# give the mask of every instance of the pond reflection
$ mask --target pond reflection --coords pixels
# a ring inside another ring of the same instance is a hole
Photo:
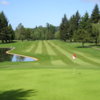
[[[36,60],[29,57],[25,57],[16,55],[11,55],[6,53],[6,51],[11,50],[7,48],[0,48],[0,62],[8,61],[15,62],[29,61],[34,61]]]

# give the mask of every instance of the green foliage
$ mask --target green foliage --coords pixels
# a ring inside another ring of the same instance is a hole
[[[92,40],[92,36],[91,38],[92,34],[92,26],[90,22],[88,13],[86,12],[84,16],[82,17],[80,22],[79,29],[75,31],[74,36],[73,37],[75,41],[82,42],[82,46],[84,47],[84,43],[89,42]]]
[[[63,41],[69,40],[69,22],[65,14],[64,17],[63,16],[62,21],[60,25],[60,36],[61,40],[65,40]]]
[[[20,23],[16,29],[16,39],[24,41],[22,40],[25,40],[26,35],[26,31],[23,25]]]
[[[60,39],[60,32],[58,30],[55,34],[55,39]]]
[[[94,23],[98,23],[100,19],[100,13],[98,5],[96,4],[91,15],[91,22]]]
[[[9,25],[6,17],[4,13],[2,11],[0,14],[0,40],[2,40],[2,43],[7,42],[5,43],[10,42],[13,40],[14,40],[14,32],[11,25]]]
[[[54,39],[54,35],[56,31],[56,28],[52,25],[48,23],[47,24],[47,39]]]
[[[77,10],[76,14],[71,17],[69,21],[69,37],[70,41],[73,41],[73,35],[75,31],[79,28],[80,20],[81,17],[80,16],[79,12]]]
[[[82,18],[80,15],[78,11],[77,11],[75,15],[73,15],[69,20],[65,17],[67,16],[65,14],[64,17],[62,19],[62,23],[61,23],[59,31],[60,31],[60,38],[65,41],[68,40],[71,42],[75,40],[75,41],[79,41],[79,37],[80,35],[80,39],[81,37],[80,33],[79,32],[81,29],[83,33],[88,33],[84,35],[86,39],[83,40],[86,42],[95,42],[97,44],[99,42],[99,38],[100,38],[98,34],[100,34],[96,31],[98,31],[100,27],[96,29],[93,28],[92,23],[96,23],[100,24],[100,13],[98,5],[96,4],[94,9],[93,10],[92,14],[91,15],[91,19],[88,13],[86,12],[84,16]],[[78,36],[79,34],[78,38],[77,38],[78,40],[76,40],[77,34],[75,33],[79,33]]]
[[[46,27],[44,27],[40,26],[32,29],[33,28],[26,28],[21,24],[20,23],[16,29],[16,39],[21,40],[45,40],[54,39],[55,37],[56,27],[48,23]]]
[[[8,27],[8,31],[7,29],[9,36],[8,38],[9,42],[10,42],[15,39],[15,33],[13,29],[12,28],[11,23]]]
[[[82,47],[84,47],[84,42],[85,44],[88,40],[89,41],[90,38],[88,32],[86,30],[82,29],[78,29],[74,34],[74,40],[78,42],[82,42]]]
[[[92,27],[92,35],[93,41],[94,41],[97,46],[100,41],[100,24],[93,24]]]

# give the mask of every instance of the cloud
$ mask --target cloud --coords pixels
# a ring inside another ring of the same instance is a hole
[[[4,0],[2,0],[1,2],[0,0],[0,4],[3,5],[9,5],[9,2]]]

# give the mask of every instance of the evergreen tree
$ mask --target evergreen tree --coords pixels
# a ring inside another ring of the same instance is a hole
[[[77,29],[79,30],[75,31],[74,36],[74,40],[77,42],[81,42],[82,43],[82,47],[84,47],[84,45],[89,39],[88,32],[84,29]]]
[[[76,14],[71,17],[69,23],[69,37],[70,41],[73,41],[73,35],[76,30],[78,30],[80,22],[80,17],[81,19],[79,12],[77,10]]]
[[[80,25],[80,27],[78,28],[86,30],[87,32],[87,38],[88,36],[87,42],[91,42],[92,40],[92,25],[90,21],[89,15],[86,11],[85,15],[81,18]]]
[[[7,18],[6,18],[4,13],[2,11],[0,14],[0,38],[2,41],[2,43],[7,42],[8,34],[7,36],[7,31],[8,23]]]
[[[80,16],[79,12],[77,11],[75,16],[75,20],[76,30],[79,28],[80,20],[81,17]]]
[[[54,37],[56,31],[56,27],[48,23],[47,24],[47,28],[46,26],[47,30],[47,39],[54,39],[55,35]]]
[[[94,41],[97,46],[100,41],[100,24],[93,24],[92,26],[93,30],[92,28],[92,33],[93,43]]]
[[[91,22],[94,23],[98,23],[100,19],[100,13],[98,5],[96,4],[92,12],[91,17]]]
[[[62,17],[62,22],[60,26],[60,36],[61,40],[65,40],[63,41],[69,40],[69,22],[65,14],[63,18]]]
[[[89,42],[90,42],[91,38],[92,28],[92,26],[90,22],[88,13],[86,12],[84,16],[82,17],[80,22],[79,29],[75,31],[74,35],[74,39],[75,41],[82,42],[82,46],[84,47],[84,43]]]
[[[9,42],[13,42],[11,41],[15,39],[15,33],[10,23],[7,30],[8,32],[8,38]]]

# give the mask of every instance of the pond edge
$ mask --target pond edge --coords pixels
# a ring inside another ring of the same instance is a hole
[[[22,55],[20,54],[12,53],[10,52],[16,48],[14,47],[12,48],[11,49],[11,50],[6,51],[7,54],[20,56],[24,57],[28,57],[34,59],[36,61],[40,60],[34,57]]]

